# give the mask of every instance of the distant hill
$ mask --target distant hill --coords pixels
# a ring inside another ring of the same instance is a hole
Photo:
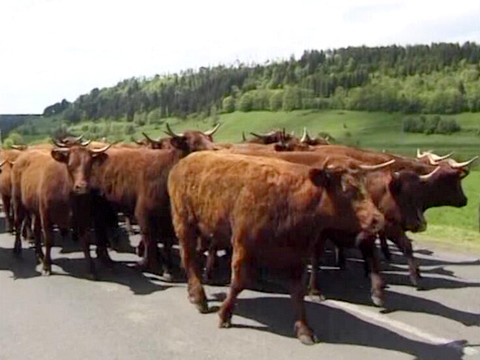
[[[0,114],[0,129],[3,136],[7,135],[11,130],[23,125],[30,121],[34,121],[42,116],[41,115],[35,114]]]
[[[101,89],[95,88],[71,102],[65,99],[45,108],[43,115],[47,117],[60,117],[70,123],[77,123],[81,121],[106,119],[114,121],[123,120],[141,125],[170,117],[184,118],[193,114],[204,116],[240,111],[245,112],[257,110],[266,111],[319,109],[357,110],[412,113],[449,114],[480,111],[480,46],[470,41],[461,45],[452,43],[435,43],[430,45],[367,47],[351,47],[329,50],[307,50],[297,60],[293,55],[290,59],[260,64],[238,64],[230,66],[202,67],[197,70],[187,69],[179,73],[127,79],[120,82],[115,86]]]

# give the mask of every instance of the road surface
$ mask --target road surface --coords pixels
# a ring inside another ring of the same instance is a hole
[[[321,303],[308,300],[307,309],[309,320],[319,340],[318,345],[304,346],[293,337],[293,313],[288,295],[282,292],[282,286],[274,286],[278,291],[245,290],[240,296],[230,329],[218,329],[216,313],[200,315],[187,300],[185,282],[165,283],[157,275],[141,273],[132,267],[137,258],[133,253],[112,251],[112,257],[119,262],[112,270],[99,266],[100,281],[87,279],[83,257],[78,244],[68,241],[53,248],[54,276],[43,277],[34,261],[33,251],[24,243],[23,257],[19,259],[12,256],[13,237],[3,232],[0,236],[0,359],[38,360],[75,359],[277,359],[480,359],[480,254],[459,254],[436,249],[429,243],[415,244],[416,254],[420,259],[424,277],[422,284],[424,290],[418,291],[409,285],[405,262],[400,256],[395,256],[391,265],[383,264],[388,287],[385,309],[374,308],[369,301],[369,283],[363,275],[361,265],[352,251],[345,271],[327,267],[321,274],[322,287],[328,300]],[[226,291],[226,286],[206,286],[211,306],[219,305]],[[138,235],[131,238],[131,244],[138,242]],[[272,288],[269,279],[264,288]],[[327,255],[325,263],[332,263]]]

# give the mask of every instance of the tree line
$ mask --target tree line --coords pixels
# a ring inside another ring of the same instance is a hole
[[[70,102],[65,99],[44,109],[44,116],[59,116],[73,123],[86,119],[91,120],[106,119],[145,123],[157,122],[170,116],[183,117],[193,114],[209,116],[224,112],[261,110],[336,109],[435,114],[449,114],[467,111],[475,112],[480,111],[480,46],[470,41],[463,44],[437,43],[429,45],[370,47],[351,47],[328,50],[307,50],[297,59],[293,56],[286,60],[256,64],[238,64],[230,66],[202,67],[197,70],[190,69],[174,74],[156,75],[150,78],[132,78],[121,81],[116,86],[100,89],[96,88]]]

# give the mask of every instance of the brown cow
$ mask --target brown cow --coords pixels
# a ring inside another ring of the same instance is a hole
[[[172,214],[175,231],[180,243],[182,262],[187,274],[189,299],[202,313],[207,310],[207,301],[201,282],[200,270],[196,260],[197,237],[223,243],[231,243],[233,247],[231,289],[219,312],[221,327],[230,327],[236,298],[252,279],[252,270],[255,265],[264,265],[286,270],[292,281],[291,296],[294,303],[296,336],[305,344],[313,344],[313,333],[307,323],[303,304],[305,264],[321,230],[329,227],[357,232],[374,233],[383,226],[383,217],[373,204],[356,179],[345,169],[315,168],[274,159],[216,152],[199,152],[182,159],[171,171],[168,180],[168,190],[171,197]]]
[[[19,234],[20,225],[27,212],[34,216],[35,247],[37,256],[43,263],[43,272],[47,275],[51,274],[51,249],[53,236],[52,229],[54,223],[61,228],[70,228],[73,217],[83,245],[84,254],[87,259],[90,273],[95,277],[95,268],[89,252],[89,229],[92,222],[89,192],[89,186],[92,164],[104,161],[106,157],[104,153],[110,145],[101,149],[91,150],[81,146],[75,145],[69,148],[54,148],[50,152],[38,150],[29,151],[19,156],[13,168],[12,175],[12,192],[15,214],[16,237],[14,251],[19,253],[21,249]],[[44,255],[41,249],[40,238],[40,229],[43,230],[46,251]],[[97,255],[109,257],[105,249],[97,249]]]
[[[157,150],[141,148],[136,149],[118,148],[112,148],[108,153],[109,157],[102,166],[94,170],[93,182],[95,187],[113,206],[117,210],[122,212],[128,216],[134,216],[141,230],[142,238],[139,248],[139,253],[143,258],[138,265],[143,269],[157,271],[157,240],[163,241],[165,257],[163,265],[164,275],[168,278],[172,269],[170,251],[173,234],[166,181],[170,169],[183,157],[194,151],[207,150],[216,150],[216,146],[212,141],[211,132],[203,133],[199,131],[187,131],[182,134],[176,134],[167,127],[172,136],[170,142],[174,148]]]
[[[11,194],[12,190],[11,183],[11,170],[13,163],[16,159],[22,152],[18,150],[2,150],[1,152],[2,162],[0,178],[0,194],[2,201],[7,224],[7,228],[9,232],[13,232],[13,212],[11,206]]]
[[[279,153],[252,151],[236,148],[227,151],[257,156],[276,157],[291,162],[312,166],[318,166],[328,158],[337,160],[350,169],[369,171],[366,175],[366,186],[375,204],[382,212],[386,219],[385,228],[381,230],[382,235],[388,234],[401,250],[407,248],[405,230],[416,232],[423,231],[426,227],[426,223],[418,196],[424,184],[432,177],[433,173],[420,176],[414,172],[407,170],[393,172],[389,169],[394,166],[395,159],[385,163],[390,165],[387,169],[382,164],[366,166],[359,161],[342,155],[328,155],[318,152],[289,152]],[[326,236],[340,246],[344,245],[353,247],[356,234],[347,234],[337,231],[326,233]],[[417,268],[413,256],[407,254],[407,260],[409,264],[412,282],[416,285]],[[210,253],[207,263],[206,278],[209,279],[213,263],[213,257]],[[317,294],[316,283],[316,273],[312,272],[311,283],[311,291]],[[343,266],[342,252],[340,252],[339,265]],[[316,269],[317,260],[315,257],[312,268]],[[317,248],[317,253],[321,253],[321,249]]]

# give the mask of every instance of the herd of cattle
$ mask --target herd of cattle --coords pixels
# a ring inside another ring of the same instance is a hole
[[[295,334],[303,344],[314,343],[314,335],[307,322],[304,305],[306,265],[311,264],[308,292],[321,296],[317,283],[318,262],[329,239],[336,247],[338,266],[344,266],[343,247],[359,247],[371,280],[371,297],[375,305],[383,304],[384,287],[374,243],[378,237],[385,257],[389,257],[387,238],[395,243],[407,259],[411,283],[417,287],[420,275],[406,231],[419,232],[427,228],[423,214],[428,208],[440,206],[464,207],[467,203],[460,181],[468,175],[470,166],[477,157],[463,163],[429,152],[418,152],[415,158],[332,144],[320,138],[312,139],[305,130],[301,139],[282,131],[253,135],[252,139],[235,144],[215,143],[212,137],[218,127],[206,132],[196,131],[175,132],[167,125],[167,138],[153,139],[144,133],[145,139],[134,144],[110,144],[87,141],[74,137],[52,139],[53,145],[48,144],[1,150],[0,190],[9,229],[15,235],[14,254],[18,256],[22,249],[22,238],[33,237],[35,252],[45,274],[51,274],[51,251],[55,227],[64,235],[71,232],[80,239],[90,275],[97,275],[90,253],[90,244],[95,244],[98,259],[112,265],[108,250],[111,230],[118,227],[118,213],[138,223],[141,234],[139,268],[157,272],[161,266],[165,277],[173,272],[172,247],[178,241],[183,268],[188,278],[188,297],[201,313],[209,311],[202,281],[211,280],[218,250],[226,250],[231,256],[231,275],[230,290],[219,311],[220,327],[230,327],[236,298],[256,277],[258,267],[280,270],[289,281],[295,316]]]

